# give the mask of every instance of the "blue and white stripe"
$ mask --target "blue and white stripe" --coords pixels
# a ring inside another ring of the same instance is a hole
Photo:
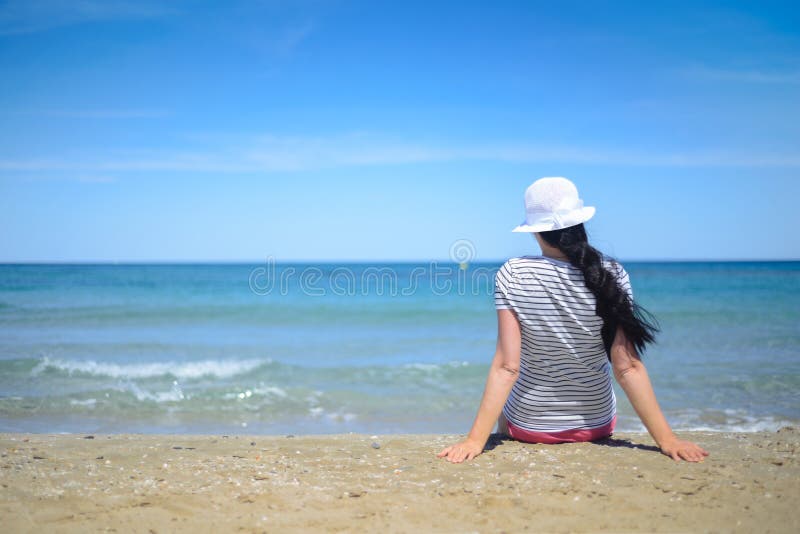
[[[495,281],[495,304],[497,309],[511,309],[517,316],[521,329],[521,356],[519,376],[502,411],[509,421],[520,428],[542,432],[555,432],[573,429],[592,429],[609,423],[616,413],[616,400],[612,386],[610,367],[601,336],[602,320],[595,312],[595,297],[586,286],[580,269],[568,263],[540,256],[528,256],[508,260],[498,271]],[[614,270],[621,287],[632,295],[628,274],[620,264],[608,262],[605,266]]]

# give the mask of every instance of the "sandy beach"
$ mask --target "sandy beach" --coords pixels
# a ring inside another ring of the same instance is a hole
[[[68,435],[0,434],[2,478],[0,501],[4,532],[171,531],[241,531],[538,532],[797,532],[800,527],[800,471],[797,460],[800,430],[785,428],[773,433],[684,433],[712,453],[703,464],[677,463],[656,451],[646,434],[620,434],[598,443],[535,445],[492,439],[486,452],[470,463],[454,465],[435,458],[435,453],[459,437],[443,435],[209,436],[163,435]]]

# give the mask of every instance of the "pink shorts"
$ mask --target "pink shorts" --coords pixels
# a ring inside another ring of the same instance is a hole
[[[578,429],[553,432],[540,432],[523,429],[514,425],[510,422],[507,422],[508,432],[511,437],[516,440],[531,443],[550,444],[591,441],[609,436],[612,434],[616,421],[616,414],[610,422],[601,427],[589,429]]]

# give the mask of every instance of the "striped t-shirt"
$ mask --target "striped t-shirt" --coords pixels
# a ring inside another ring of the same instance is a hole
[[[581,270],[568,263],[541,256],[528,256],[508,260],[498,271],[495,281],[495,304],[497,309],[512,309],[518,319],[521,331],[521,357],[519,374],[503,410],[508,421],[522,429],[543,432],[596,428],[609,423],[616,413],[616,400],[612,386],[610,367],[601,335],[603,321],[595,312],[595,297],[586,286]],[[628,274],[620,264],[608,261],[605,265],[617,276],[620,286],[632,296]]]

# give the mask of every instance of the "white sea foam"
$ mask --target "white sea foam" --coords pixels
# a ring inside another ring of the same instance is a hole
[[[451,361],[446,363],[411,363],[403,365],[403,369],[408,369],[429,372],[434,372],[449,368],[455,368],[466,367],[470,365],[469,362],[463,361]]]
[[[772,416],[756,416],[748,413],[743,410],[738,410],[728,409],[723,411],[724,415],[724,420],[720,421],[715,421],[710,424],[702,418],[687,417],[685,418],[678,418],[675,425],[678,428],[689,431],[714,431],[737,432],[747,433],[750,432],[763,432],[761,431],[773,432],[785,426],[792,426],[796,424],[791,421]]]
[[[158,391],[154,392],[148,391],[142,388],[134,382],[127,381],[118,385],[115,389],[120,391],[132,393],[139,401],[152,401],[157,403],[172,402],[182,401],[185,397],[180,388],[176,384],[170,391]]]
[[[679,412],[666,413],[668,420],[675,431],[730,432],[748,433],[753,432],[773,432],[785,426],[796,426],[797,422],[769,415],[757,416],[748,413],[743,410],[728,409],[721,411],[708,412],[695,409],[687,409]],[[644,425],[633,415],[619,417],[616,432],[646,432]]]
[[[70,401],[70,405],[75,406],[77,406],[94,407],[97,401],[93,398],[89,398],[89,399],[82,400],[72,399]]]
[[[283,398],[287,398],[288,394],[285,390],[279,387],[273,386],[265,386],[261,387],[258,387],[253,390],[254,393],[262,395],[270,395]]]
[[[324,416],[328,419],[334,422],[349,422],[357,419],[357,415],[353,413],[349,412],[335,411],[336,412],[325,413]]]
[[[265,397],[271,397],[286,398],[290,395],[283,389],[275,386],[261,386],[249,389],[224,394],[222,397],[225,400],[233,400],[237,399],[242,400],[249,399],[255,395]]]
[[[180,379],[192,379],[207,376],[222,378],[227,378],[249,372],[263,364],[270,363],[270,360],[208,360],[193,362],[163,362],[128,364],[121,364],[98,362],[92,360],[78,361],[71,360],[51,359],[46,357],[31,371],[33,375],[37,375],[49,369],[53,369],[66,372],[70,374],[84,374],[123,379],[138,379],[162,376],[173,376]]]
[[[412,363],[402,366],[406,369],[411,369],[429,372],[438,370],[442,367],[438,364],[420,363]]]
[[[358,418],[357,414],[350,412],[346,412],[341,410],[327,411],[322,407],[317,406],[312,406],[308,411],[308,415],[316,419],[324,418],[332,422],[340,423],[345,422],[350,422]]]

